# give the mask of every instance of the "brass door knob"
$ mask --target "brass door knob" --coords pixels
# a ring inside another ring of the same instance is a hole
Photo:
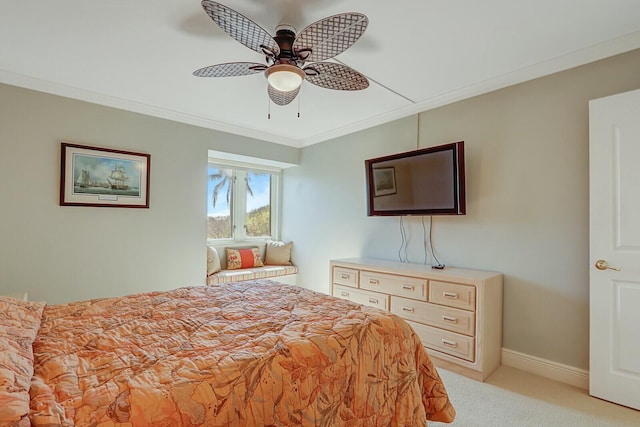
[[[595,262],[595,267],[600,270],[606,270],[608,269],[616,271],[620,271],[620,268],[615,267],[611,267],[609,266],[607,261],[605,260],[600,259]]]

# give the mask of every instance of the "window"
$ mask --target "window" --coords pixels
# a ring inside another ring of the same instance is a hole
[[[232,240],[236,241],[257,240],[263,240],[277,236],[277,212],[279,189],[278,185],[280,174],[279,170],[270,170],[252,166],[231,164],[210,160],[208,167],[208,196],[207,211],[208,221],[207,236],[208,240]]]

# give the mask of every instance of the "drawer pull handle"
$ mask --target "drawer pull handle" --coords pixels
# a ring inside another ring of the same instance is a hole
[[[458,299],[458,294],[454,292],[443,292],[443,295],[445,298]]]
[[[375,279],[369,279],[369,284],[373,285],[377,285],[379,284],[379,280]]]
[[[402,309],[402,311],[413,313],[415,310],[415,309],[411,307],[407,307],[403,306]]]
[[[341,294],[341,296],[345,297],[349,297],[349,293],[347,292],[342,291]]]
[[[341,279],[347,280],[351,277],[347,274],[341,274]]]
[[[403,290],[407,290],[412,291],[416,288],[413,285],[403,284],[402,287]]]
[[[457,343],[456,342],[444,339],[441,340],[443,345],[454,348],[457,347]]]
[[[442,318],[443,320],[448,322],[457,323],[457,319],[458,318],[454,317],[443,315]]]
[[[380,301],[376,298],[371,298],[370,296],[369,301],[370,303],[374,304],[378,304],[379,302]]]

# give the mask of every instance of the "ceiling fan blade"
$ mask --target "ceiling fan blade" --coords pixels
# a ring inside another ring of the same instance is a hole
[[[291,91],[286,92],[275,89],[272,85],[268,84],[268,92],[269,96],[274,103],[278,105],[283,106],[288,104],[292,102],[296,97],[300,90],[300,87],[297,88]]]
[[[310,25],[300,32],[297,36],[293,46],[294,51],[298,51],[304,49],[311,49],[312,53],[307,57],[302,58],[306,61],[311,62],[322,61],[337,56],[356,42],[366,29],[368,24],[368,19],[365,15],[354,12],[350,12],[327,17]]]
[[[239,42],[253,50],[259,53],[264,53],[262,46],[265,46],[275,53],[276,57],[279,52],[279,47],[271,35],[264,29],[248,18],[230,8],[216,2],[208,0],[203,0],[201,4],[204,10],[217,25],[224,31]]]
[[[199,77],[224,77],[241,76],[264,72],[266,65],[257,63],[241,62],[232,62],[230,63],[225,63],[213,65],[199,69],[193,72],[193,75]]]
[[[319,62],[307,66],[303,69],[307,75],[306,80],[311,83],[318,86],[329,89],[350,91],[363,90],[369,86],[369,81],[364,75],[344,65],[330,62]]]

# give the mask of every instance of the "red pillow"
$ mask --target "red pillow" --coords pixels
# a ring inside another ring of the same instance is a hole
[[[243,269],[247,268],[260,267],[264,266],[261,256],[260,251],[258,247],[252,247],[248,248],[226,248],[227,269],[231,270],[236,269]]]

